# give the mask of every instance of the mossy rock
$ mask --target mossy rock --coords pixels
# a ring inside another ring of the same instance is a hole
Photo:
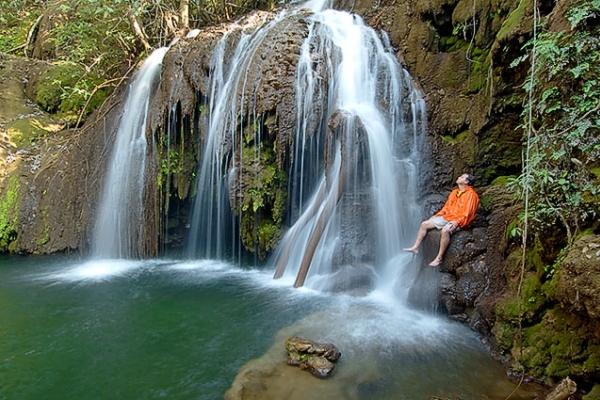
[[[594,385],[590,392],[582,397],[582,400],[600,400],[600,384],[595,384],[597,385]]]
[[[455,143],[462,143],[467,139],[469,135],[469,131],[465,131],[458,133],[455,137],[448,135],[443,136],[442,138],[445,143],[450,143],[448,144]]]
[[[275,153],[272,148],[261,143],[260,147],[255,145],[243,148],[242,165],[241,170],[244,171],[239,182],[239,186],[234,189],[239,192],[238,203],[232,211],[241,213],[241,238],[245,248],[251,252],[257,252],[260,258],[264,259],[270,251],[274,249],[281,236],[283,215],[287,193],[285,189],[286,175],[277,170]]]
[[[514,179],[515,178],[514,174],[513,176],[500,176],[495,178],[491,183],[492,186],[501,185],[505,185],[508,183],[510,179]]]
[[[6,190],[0,197],[0,251],[5,251],[13,249],[17,240],[17,229],[19,221],[18,206],[19,208],[19,195],[20,183],[18,177],[13,175],[9,180]]]
[[[102,104],[108,94],[108,89],[101,89],[94,92],[94,88],[102,82],[102,78],[95,74],[87,72],[83,66],[74,63],[66,62],[58,62],[53,64],[42,72],[35,90],[35,102],[45,111],[51,113],[59,113],[62,118],[71,119],[75,119],[85,105],[87,114]]]
[[[518,329],[514,326],[508,323],[497,320],[492,328],[491,333],[495,339],[498,345],[502,350],[507,351],[512,348],[514,337],[518,334]]]
[[[20,148],[26,147],[32,144],[38,139],[48,137],[64,128],[64,124],[56,121],[46,116],[40,115],[15,120],[8,123],[5,126],[7,133],[15,147]]]
[[[547,299],[542,290],[542,285],[538,276],[528,271],[525,275],[521,285],[520,298],[516,296],[517,291],[513,292],[514,295],[505,297],[499,301],[496,306],[496,315],[502,321],[513,322],[518,320],[521,316],[524,320],[532,322],[536,320],[536,316],[546,303]]]
[[[522,356],[523,364],[528,372],[551,381],[557,381],[568,376],[574,377],[581,376],[590,377],[597,376],[600,372],[600,346],[595,343],[596,334],[594,328],[574,314],[564,312],[559,306],[545,313],[541,321],[537,324],[524,329],[522,349]],[[515,343],[512,353],[519,352],[519,343]]]
[[[518,7],[510,13],[503,23],[500,30],[496,36],[496,42],[501,42],[506,39],[521,22],[524,17],[525,13],[527,9],[528,1],[521,0]]]

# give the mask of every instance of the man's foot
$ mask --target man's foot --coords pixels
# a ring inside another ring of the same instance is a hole
[[[414,247],[404,248],[403,247],[403,251],[407,252],[411,252],[415,254],[418,254],[418,248],[416,248],[413,246]]]
[[[434,267],[436,267],[440,265],[442,261],[442,259],[437,257],[429,264],[429,266]]]

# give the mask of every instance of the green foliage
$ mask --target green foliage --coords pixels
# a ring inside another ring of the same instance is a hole
[[[59,11],[67,17],[66,21],[55,28],[53,33],[60,58],[79,63],[104,71],[110,76],[115,76],[126,61],[141,49],[141,35],[145,35],[144,39],[151,48],[155,48],[167,45],[178,32],[180,0],[157,0],[151,1],[129,0],[114,0],[109,2],[102,0],[62,0]],[[239,0],[228,2],[204,2],[200,3],[190,2],[190,28],[213,24],[247,12],[252,8],[273,8],[272,1],[256,1],[250,2]],[[136,34],[131,22],[135,18],[143,33]]]
[[[30,26],[35,20],[41,12],[46,2],[45,0],[0,0],[0,28],[0,52],[8,52],[25,43]]]
[[[165,46],[181,32],[180,0],[115,0],[111,1],[97,0],[61,0],[49,2],[45,0],[18,0],[14,1],[0,0],[0,51],[32,50],[26,47],[28,34],[37,18],[44,14],[54,25],[50,32],[43,32],[49,42],[45,44],[46,50],[52,50],[57,60],[78,65],[85,73],[78,71],[73,76],[53,80],[51,84],[57,86],[41,99],[44,108],[51,112],[60,111],[71,115],[60,115],[63,119],[71,117],[75,119],[84,107],[87,114],[102,103],[111,87],[119,82],[118,78],[133,67],[138,59],[154,48]],[[226,2],[189,2],[189,28],[197,28],[236,18],[254,9],[272,9],[275,4],[272,0],[234,0]]]
[[[67,62],[58,62],[47,70],[36,91],[36,102],[41,108],[50,113],[77,114],[82,110],[92,95],[93,88],[100,83],[100,78],[98,75],[86,72],[85,68],[78,64]],[[107,95],[107,90],[100,90],[95,92],[87,109],[88,112],[103,102]]]
[[[163,175],[167,176],[171,174],[176,174],[181,172],[182,167],[180,163],[180,156],[178,151],[171,149],[168,152],[168,157],[161,160],[161,171]]]
[[[18,195],[20,186],[19,181],[17,176],[12,176],[9,181],[6,193],[0,200],[0,250],[5,251],[10,248],[10,246],[17,238],[18,212]]]
[[[58,59],[85,65],[88,70],[95,71],[102,71],[105,75],[110,77],[117,76],[128,57],[136,48],[136,38],[127,19],[123,17],[128,15],[132,12],[132,8],[136,2],[121,0],[109,2],[98,0],[68,0],[60,3],[59,12],[66,16],[65,21],[54,28],[51,33],[57,50]]]
[[[519,239],[522,237],[523,231],[523,216],[522,214],[520,215],[514,219],[508,224],[506,232],[506,237],[509,238],[515,239]]]
[[[600,10],[600,0],[581,0],[573,2],[571,10],[569,12],[569,16],[568,18],[571,24],[571,29],[574,29],[582,24],[587,23],[588,20],[599,17],[598,10]]]
[[[259,257],[264,258],[268,252],[274,249],[281,234],[281,229],[287,192],[284,186],[286,181],[284,174],[277,171],[275,153],[272,148],[265,146],[263,142],[259,144],[244,148],[242,156],[242,166],[240,170],[244,171],[240,178],[242,182],[241,192],[238,198],[240,203],[236,205],[235,211],[241,213],[242,225],[241,237],[245,247],[251,251],[258,251]]]
[[[554,226],[558,222],[566,229],[569,246],[579,230],[593,222],[599,214],[600,180],[592,172],[600,162],[600,30],[596,24],[588,28],[586,21],[598,12],[598,0],[583,0],[570,10],[568,17],[574,30],[557,32],[543,31],[526,46],[527,50],[535,44],[536,59],[533,79],[526,82],[525,89],[531,93],[532,101],[527,103],[523,112],[524,123],[521,127],[532,132],[529,143],[531,151],[522,175],[514,183],[513,187],[521,199],[527,189],[530,195],[530,228],[537,229]],[[523,57],[517,62],[527,59]]]
[[[595,384],[591,391],[586,395],[585,394],[582,398],[582,400],[600,400],[600,384]]]

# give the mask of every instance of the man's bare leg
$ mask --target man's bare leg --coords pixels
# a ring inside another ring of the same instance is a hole
[[[430,229],[436,228],[429,220],[427,220],[422,222],[417,235],[415,242],[412,247],[402,249],[407,252],[411,252],[418,255],[420,245],[422,241],[425,237]]]
[[[444,228],[441,231],[441,236],[439,249],[438,253],[436,257],[429,265],[433,267],[439,266],[442,262],[443,256],[449,245],[450,241],[450,233],[451,232]]]

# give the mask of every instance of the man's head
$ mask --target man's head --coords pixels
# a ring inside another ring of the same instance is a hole
[[[475,180],[475,176],[470,174],[465,174],[466,176],[467,184],[470,186],[474,186]]]
[[[457,179],[457,184],[463,184],[469,186],[474,186],[475,181],[475,177],[473,175],[466,173],[462,175]]]

